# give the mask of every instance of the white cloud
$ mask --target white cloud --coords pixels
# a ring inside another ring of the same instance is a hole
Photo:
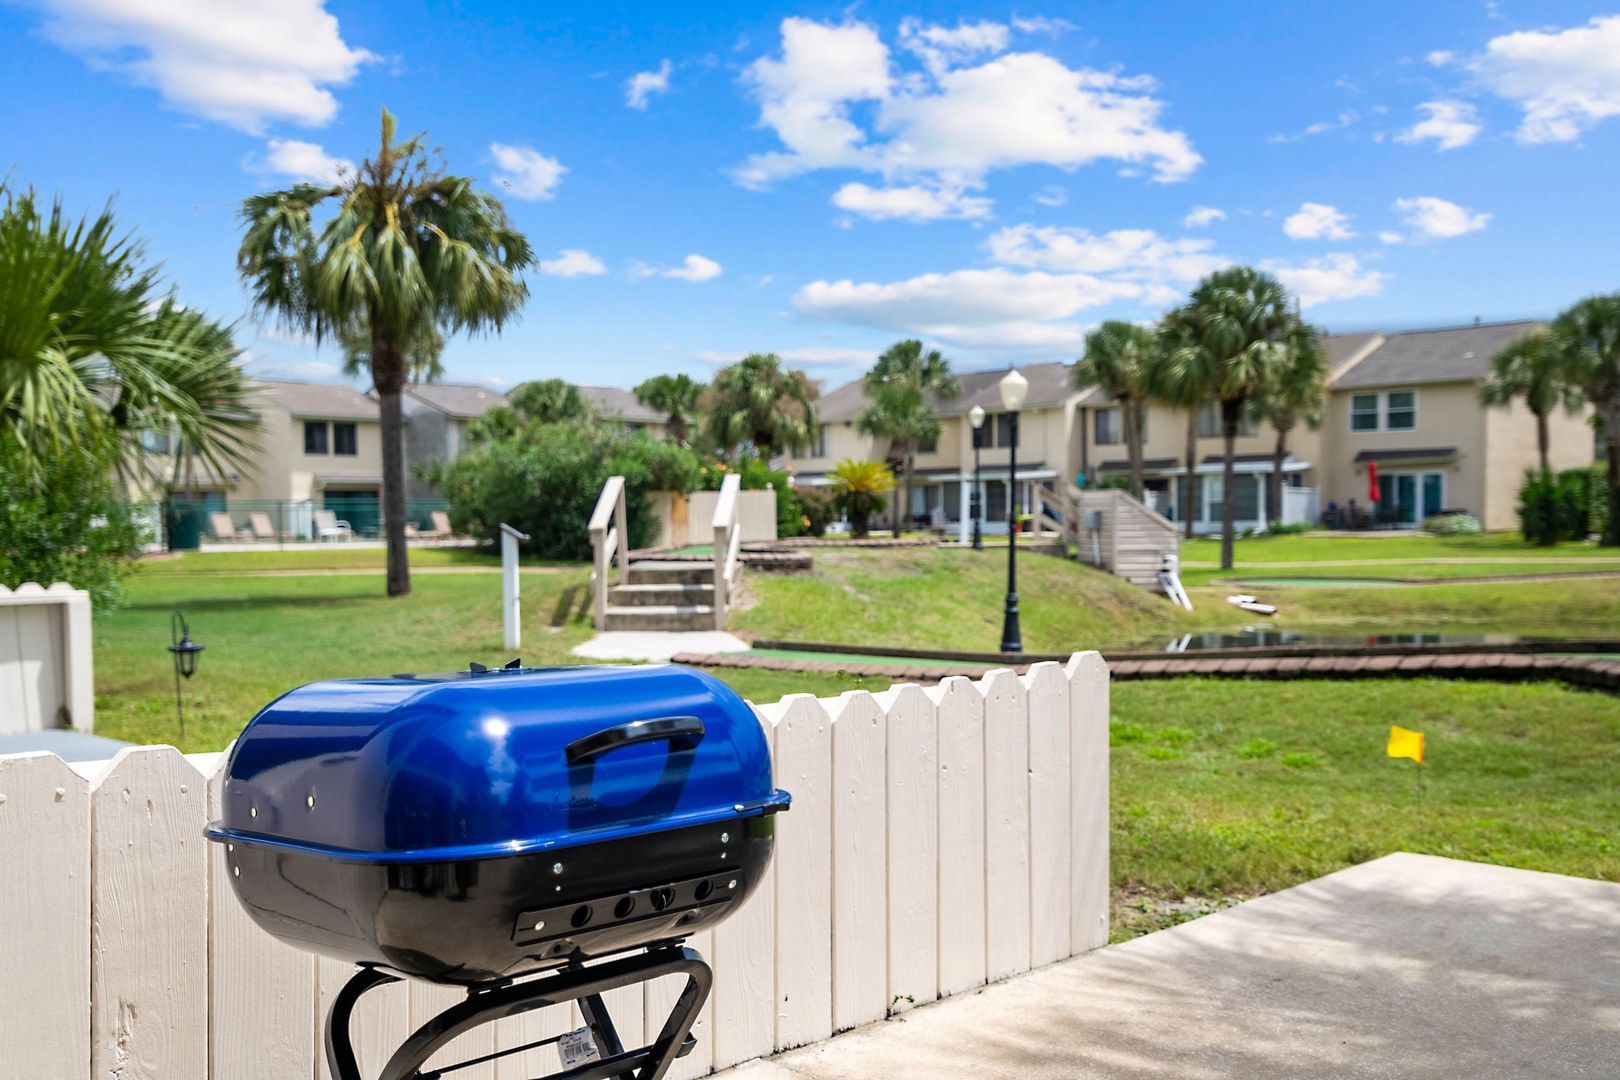
[[[1228,217],[1225,212],[1216,208],[1204,206],[1195,206],[1186,216],[1183,221],[1184,227],[1203,227],[1219,220],[1224,220]]]
[[[1356,123],[1360,117],[1360,113],[1352,108],[1341,112],[1335,120],[1312,122],[1300,132],[1292,135],[1285,134],[1268,136],[1266,141],[1274,143],[1287,143],[1296,142],[1308,137],[1346,128]]]
[[[1405,238],[1401,233],[1394,231],[1380,231],[1377,238],[1383,243],[1387,245],[1397,245],[1403,243]]]
[[[1525,31],[1498,36],[1487,43],[1484,52],[1468,60],[1466,67],[1498,96],[1519,104],[1524,114],[1516,136],[1524,143],[1570,142],[1605,118],[1620,114],[1620,15],[1594,17],[1587,25],[1563,30]]]
[[[354,172],[355,165],[349,160],[331,156],[319,145],[305,141],[270,139],[262,158],[248,160],[245,164],[249,172],[279,175],[315,184],[335,185]]]
[[[1362,267],[1355,255],[1336,253],[1294,264],[1276,260],[1268,260],[1261,263],[1261,268],[1273,273],[1281,283],[1297,295],[1301,307],[1307,308],[1325,302],[1381,295],[1385,283],[1392,275]]]
[[[663,277],[697,283],[710,280],[721,275],[724,269],[718,262],[697,254],[692,254],[687,256],[681,266],[670,268],[662,268],[639,262],[632,263],[629,276],[637,280],[653,277]]]
[[[1063,19],[1040,16],[1019,17],[1015,15],[1011,20],[1012,27],[1023,34],[1039,34],[1055,37],[1075,28],[1073,23]]]
[[[583,249],[562,249],[556,259],[539,262],[539,269],[546,275],[568,278],[591,275],[599,275],[606,272],[606,268],[600,260]]]
[[[334,379],[341,374],[341,368],[333,364],[317,361],[290,361],[286,362],[268,361],[254,365],[254,374],[267,377],[302,380],[322,381]]]
[[[515,198],[527,200],[551,200],[566,170],[557,159],[547,157],[530,148],[510,145],[496,142],[490,144],[490,152],[497,167],[493,180]]]
[[[1292,239],[1346,239],[1355,235],[1348,226],[1349,217],[1334,207],[1326,204],[1304,202],[1297,212],[1287,218],[1283,224],[1283,232]]]
[[[993,260],[1006,265],[1065,273],[1106,275],[1117,280],[1152,284],[1191,283],[1224,266],[1231,265],[1232,260],[1209,251],[1214,242],[1206,239],[1169,240],[1150,230],[1116,230],[1099,236],[1082,229],[1022,225],[1000,229],[986,241]],[[1156,301],[1158,289],[1143,298]]]
[[[1476,213],[1450,201],[1434,197],[1417,197],[1397,199],[1393,208],[1401,212],[1406,223],[1428,238],[1451,238],[1484,229],[1492,218],[1490,213]]]
[[[667,92],[673,67],[670,59],[663,59],[657,71],[635,73],[626,83],[626,103],[628,107],[640,110],[646,110],[650,96]]]
[[[1453,52],[1446,50],[1435,50],[1428,53],[1425,58],[1430,65],[1436,67],[1444,67],[1454,62],[1456,58]]]
[[[973,187],[991,170],[1044,163],[1070,170],[1100,159],[1153,167],[1156,180],[1182,180],[1202,162],[1185,134],[1159,126],[1162,103],[1150,95],[1152,80],[1088,68],[1073,69],[1039,52],[1006,53],[972,67],[953,64],[1006,46],[986,23],[951,29],[910,24],[902,43],[931,49],[938,60],[924,71],[902,71],[873,26],[855,21],[832,25],[791,17],[781,23],[781,54],[758,59],[744,75],[760,108],[760,124],[776,133],[785,149],[752,156],[734,175],[742,185],[756,187],[817,169],[850,168],[911,180],[931,177],[934,187]],[[868,104],[872,108],[858,120],[851,109]]]
[[[1049,185],[1033,196],[1034,201],[1044,206],[1053,207],[1063,206],[1067,201],[1067,193],[1065,189],[1054,185]]]
[[[487,386],[497,390],[503,390],[510,385],[509,380],[500,376],[484,375],[486,376],[473,376],[470,381]]]
[[[325,10],[324,0],[190,0],[186,3],[145,0],[40,0],[45,13],[44,33],[55,43],[85,58],[92,67],[121,73],[139,85],[154,88],[171,107],[259,135],[270,122],[282,121],[307,126],[321,126],[333,119],[339,106],[329,88],[346,85],[364,64],[378,57],[343,41],[337,19]]]
[[[869,367],[876,359],[879,352],[875,349],[866,349],[835,347],[806,347],[795,349],[777,350],[776,354],[790,366],[805,367]],[[748,355],[743,351],[701,350],[693,353],[695,358],[707,364],[719,367],[736,363]]]
[[[1423,103],[1416,107],[1427,114],[1427,118],[1395,136],[1397,142],[1414,144],[1430,139],[1435,140],[1438,151],[1455,149],[1470,144],[1483,129],[1477,121],[1477,109],[1471,104],[1456,101],[1442,100]]]
[[[899,35],[901,46],[917,55],[929,70],[937,75],[952,67],[971,61],[984,54],[993,55],[1004,52],[1009,43],[1010,35],[1007,25],[986,21],[970,24],[959,21],[955,29],[924,23],[917,18],[909,17],[901,21]]]
[[[834,206],[874,220],[899,219],[918,222],[948,218],[982,218],[989,215],[993,202],[986,198],[968,196],[960,190],[932,189],[922,186],[899,186],[875,188],[859,182],[843,185],[832,198]]]

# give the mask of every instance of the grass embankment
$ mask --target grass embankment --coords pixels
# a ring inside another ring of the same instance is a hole
[[[1233,900],[1270,892],[1394,851],[1413,851],[1613,881],[1620,880],[1620,705],[1615,698],[1553,686],[1411,681],[1261,683],[1186,679],[1116,685],[1112,695],[1112,843],[1115,939],[1178,922]],[[1425,732],[1427,749],[1420,786],[1416,763],[1386,758],[1383,747],[1391,722]]]

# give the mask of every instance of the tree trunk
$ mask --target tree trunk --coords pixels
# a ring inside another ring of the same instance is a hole
[[[1243,405],[1242,398],[1221,401],[1223,428],[1224,450],[1222,500],[1221,569],[1232,569],[1234,565],[1235,503],[1234,481],[1235,477],[1235,441],[1239,428]]]
[[[909,521],[913,504],[913,477],[915,465],[915,442],[908,441],[907,446],[905,496],[905,503],[904,510],[905,518]],[[895,539],[899,538],[898,532]]]
[[[1601,410],[1607,449],[1608,475],[1608,518],[1600,542],[1602,546],[1620,546],[1620,401],[1609,403]]]
[[[1272,472],[1268,480],[1268,509],[1270,519],[1280,523],[1282,519],[1283,464],[1287,454],[1287,438],[1290,428],[1286,426],[1281,426],[1277,429],[1277,437],[1274,451]]]
[[[405,473],[401,392],[404,381],[404,360],[392,342],[383,341],[374,329],[372,337],[372,379],[379,398],[382,465],[381,508],[384,522],[386,553],[386,590],[389,597],[409,596],[411,588],[405,532]]]
[[[1196,504],[1195,489],[1196,477],[1197,431],[1198,409],[1192,406],[1189,410],[1186,438],[1186,457],[1183,488],[1184,526],[1185,537],[1189,540],[1194,539],[1194,519]]]
[[[1143,473],[1143,449],[1141,444],[1139,403],[1126,398],[1120,398],[1121,408],[1123,435],[1126,442],[1130,476],[1130,491],[1133,497],[1140,501],[1143,497],[1144,478]]]
[[[1536,413],[1538,448],[1541,472],[1544,477],[1550,475],[1549,450],[1549,438],[1548,419],[1546,413]]]

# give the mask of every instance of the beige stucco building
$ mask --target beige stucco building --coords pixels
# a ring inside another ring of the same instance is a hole
[[[1325,346],[1332,373],[1328,405],[1320,430],[1302,425],[1290,434],[1283,466],[1283,507],[1266,505],[1277,433],[1266,424],[1246,424],[1235,445],[1235,512],[1239,529],[1260,529],[1275,520],[1411,527],[1440,510],[1473,513],[1491,530],[1516,528],[1516,495],[1524,473],[1537,459],[1534,419],[1520,403],[1508,409],[1486,409],[1478,399],[1492,353],[1539,324],[1516,322],[1385,334],[1376,332],[1328,335]],[[1034,364],[1020,368],[1032,384],[1022,419],[1018,469],[1020,509],[1029,508],[1031,483],[1051,487],[1059,477],[1090,482],[1128,469],[1118,405],[1096,391],[1070,385],[1067,364]],[[917,524],[941,523],[966,534],[973,472],[973,440],[965,414],[976,403],[989,412],[982,456],[987,531],[1005,531],[1007,449],[998,434],[1006,429],[996,385],[1005,370],[962,374],[963,394],[936,404],[942,429],[938,443],[918,454],[911,518]],[[1152,406],[1143,433],[1146,500],[1173,520],[1182,520],[1189,420],[1195,420],[1192,490],[1194,531],[1218,532],[1222,515],[1223,443],[1217,411],[1208,405],[1194,419],[1184,410]],[[840,459],[883,459],[888,447],[857,431],[856,421],[868,403],[860,380],[830,391],[821,401],[821,428],[816,446],[789,459],[801,482],[822,484]],[[1551,418],[1551,466],[1558,470],[1592,463],[1596,452],[1586,410]],[[1370,461],[1377,463],[1383,500],[1374,507],[1368,502]]]

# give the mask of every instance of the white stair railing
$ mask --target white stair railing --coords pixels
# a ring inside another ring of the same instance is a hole
[[[715,628],[721,631],[725,631],[731,602],[731,595],[738,575],[741,534],[738,508],[740,484],[740,477],[733,473],[724,478],[712,520],[714,561],[713,580]]]
[[[592,578],[593,602],[595,627],[600,632],[605,628],[609,590],[609,567],[617,560],[617,583],[624,584],[628,575],[629,551],[624,476],[612,476],[605,483],[589,522],[589,529],[594,555],[594,568]]]

